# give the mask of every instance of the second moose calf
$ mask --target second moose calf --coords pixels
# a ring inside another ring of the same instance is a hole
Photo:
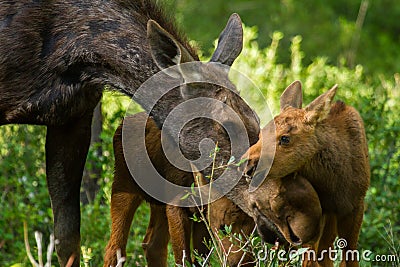
[[[340,266],[358,266],[358,260],[353,258],[352,252],[357,249],[357,243],[363,217],[364,207],[364,198],[369,185],[370,174],[367,143],[362,119],[356,110],[340,101],[332,103],[337,89],[337,85],[314,100],[306,107],[302,109],[302,92],[300,82],[296,81],[285,90],[280,99],[281,113],[265,126],[261,133],[261,137],[257,144],[251,147],[245,156],[250,160],[245,173],[255,172],[253,176],[256,181],[265,180],[252,194],[255,206],[261,210],[268,208],[264,204],[267,198],[263,192],[267,190],[268,179],[277,179],[292,174],[297,174],[306,178],[313,186],[318,194],[326,221],[322,235],[314,246],[320,257],[323,250],[333,249],[333,242],[337,236],[346,240],[347,244],[343,248],[343,260]],[[332,262],[325,253],[324,261],[320,262],[321,266],[333,266]],[[311,264],[305,261],[304,265]]]

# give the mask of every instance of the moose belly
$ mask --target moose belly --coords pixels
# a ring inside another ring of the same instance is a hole
[[[12,123],[25,124],[52,125],[62,125],[91,113],[101,97],[101,90],[92,87],[90,88],[77,88],[66,93],[60,88],[52,88],[45,92],[41,91],[25,99],[23,99],[17,103],[12,103],[7,110],[5,110],[0,118],[0,124],[14,124]]]

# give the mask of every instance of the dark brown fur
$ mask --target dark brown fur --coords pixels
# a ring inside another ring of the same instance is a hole
[[[362,119],[355,109],[341,102],[331,103],[336,92],[337,86],[317,98],[305,108],[301,108],[302,100],[301,86],[299,82],[295,82],[286,89],[281,98],[281,113],[262,130],[261,137],[258,143],[249,149],[246,155],[250,161],[247,171],[259,164],[254,177],[267,175],[264,184],[270,179],[278,179],[292,173],[300,174],[310,182],[318,193],[323,212],[326,217],[325,228],[315,248],[319,251],[333,247],[333,242],[336,236],[346,239],[347,243],[344,252],[357,249],[357,243],[362,221],[364,209],[364,198],[369,185],[370,176],[367,143]],[[265,200],[259,192],[263,190],[264,183],[254,192],[254,204],[262,209]],[[344,257],[341,266],[358,266],[358,262],[350,260],[346,262]],[[321,266],[333,266],[326,256]],[[266,173],[266,163],[273,161],[271,169]]]
[[[105,1],[95,0],[40,1],[32,0],[4,1],[0,2],[0,125],[15,123],[47,125],[46,146],[46,167],[48,187],[54,214],[54,233],[57,240],[56,248],[61,266],[65,266],[71,256],[75,258],[73,266],[79,266],[80,242],[80,221],[79,198],[81,179],[90,139],[90,128],[93,110],[100,98],[105,85],[131,96],[152,115],[160,128],[171,110],[186,99],[202,96],[227,102],[239,115],[245,124],[251,145],[256,142],[259,129],[257,117],[237,93],[220,87],[205,85],[187,86],[184,96],[178,88],[165,96],[153,110],[151,106],[153,91],[139,96],[134,93],[144,82],[165,66],[163,60],[170,61],[184,54],[179,63],[198,60],[195,50],[186,42],[186,38],[178,32],[169,18],[150,0]],[[190,130],[183,130],[180,145],[185,156],[192,159],[199,155],[198,144],[202,138],[207,137],[219,142],[222,150],[229,151],[230,144],[225,131],[214,122],[203,119],[199,119],[190,123]],[[242,45],[241,23],[238,15],[233,15],[230,31],[220,37],[221,44],[213,58],[214,62],[231,65],[240,52]],[[213,75],[224,83],[228,83],[228,75],[215,67],[207,67],[208,75]],[[220,154],[218,160],[228,160],[230,156],[228,151]],[[165,54],[170,58],[156,57]],[[238,197],[239,204],[243,205]]]

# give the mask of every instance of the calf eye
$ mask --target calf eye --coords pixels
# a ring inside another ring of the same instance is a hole
[[[279,141],[279,145],[288,145],[290,142],[290,137],[286,135],[284,135],[280,137]]]

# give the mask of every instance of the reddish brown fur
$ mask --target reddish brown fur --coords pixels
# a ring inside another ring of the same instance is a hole
[[[297,173],[308,179],[318,193],[323,212],[326,217],[325,230],[314,248],[320,251],[333,246],[333,242],[336,236],[346,239],[347,245],[343,252],[357,249],[357,242],[363,216],[364,206],[364,198],[369,185],[370,174],[369,170],[368,151],[364,127],[361,117],[355,109],[340,102],[331,104],[337,88],[333,88],[316,99],[305,108],[301,109],[301,86],[299,82],[295,82],[285,90],[281,98],[281,113],[262,130],[261,137],[258,143],[249,149],[246,155],[249,159],[248,173],[259,162],[255,176],[264,174],[266,169],[263,163],[266,159],[273,160],[272,166],[264,182],[286,176],[291,173]],[[265,185],[263,183],[260,188],[253,193],[255,205],[262,206],[265,201],[260,193]],[[358,261],[342,261],[341,266],[358,266]],[[333,266],[326,256],[322,266]],[[272,152],[270,147],[275,147]]]
[[[194,223],[193,232],[191,232],[192,220],[188,219],[197,210],[161,204],[145,194],[135,182],[131,175],[125,160],[122,143],[122,123],[114,135],[115,167],[115,175],[112,189],[111,206],[112,228],[110,240],[106,250],[104,266],[116,265],[116,250],[121,249],[124,256],[130,225],[137,207],[146,199],[151,205],[151,218],[143,244],[149,266],[166,266],[167,246],[170,234],[176,263],[182,264],[183,250],[187,251],[185,256],[190,257],[190,239],[193,238],[193,245],[200,253],[205,254],[207,250],[202,242],[209,235],[204,224]],[[266,187],[267,193],[270,197],[268,201],[269,209],[264,212],[281,229],[290,229],[298,235],[307,240],[311,239],[320,232],[321,209],[317,194],[308,182],[303,178],[299,176],[286,179],[271,180]],[[225,225],[232,225],[232,232],[249,235],[254,228],[254,220],[246,215],[235,204],[224,196],[208,206],[210,214],[210,228],[216,232]],[[152,120],[148,120],[146,126],[146,142],[147,152],[158,172],[172,182],[190,186],[193,182],[193,174],[181,171],[172,166],[165,157],[162,151],[160,135],[160,131]],[[232,246],[228,261],[230,266],[236,266],[242,257],[242,251],[237,252],[238,246]],[[147,119],[147,115],[143,112],[133,116],[125,118],[124,124],[134,126]],[[245,256],[241,266],[251,266],[252,258],[249,254]],[[270,231],[268,236],[262,236],[266,240],[272,242],[276,241],[276,235]],[[227,252],[232,244],[227,237],[221,241]],[[293,194],[292,188],[303,187],[304,191],[298,191]],[[134,151],[134,153],[146,153],[143,151]],[[308,204],[308,209],[300,209]],[[291,221],[286,221],[289,216]],[[164,222],[168,219],[168,225]]]

